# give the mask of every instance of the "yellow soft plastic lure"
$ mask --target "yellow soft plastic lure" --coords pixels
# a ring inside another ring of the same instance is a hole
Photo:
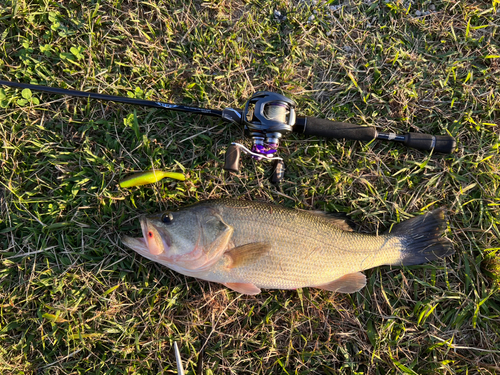
[[[130,176],[119,182],[119,186],[123,188],[127,188],[149,184],[154,183],[166,177],[167,177],[183,181],[185,180],[185,176],[181,173],[169,172],[158,170],[151,171],[134,174]]]

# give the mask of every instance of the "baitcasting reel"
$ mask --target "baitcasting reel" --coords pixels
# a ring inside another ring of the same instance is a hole
[[[266,160],[273,161],[273,172],[271,178],[272,183],[278,183],[282,180],[284,172],[284,164],[282,159],[275,156],[279,143],[279,139],[284,135],[292,131],[296,121],[296,116],[295,109],[296,105],[294,101],[280,94],[269,92],[257,92],[248,100],[241,115],[241,122],[244,124],[246,133],[252,138],[253,142],[251,151],[239,143],[232,143],[226,152],[226,157],[224,169],[230,171],[235,172],[239,170],[239,166],[240,150],[250,155],[257,160]]]

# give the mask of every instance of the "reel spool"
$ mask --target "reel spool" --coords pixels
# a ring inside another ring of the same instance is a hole
[[[226,161],[224,169],[232,171],[238,171],[239,167],[239,163],[240,151],[250,154],[255,160],[274,160],[273,173],[270,180],[274,183],[278,183],[282,180],[284,172],[284,164],[281,158],[275,157],[279,143],[279,139],[284,135],[292,131],[294,125],[296,120],[296,115],[295,111],[296,103],[292,100],[280,94],[265,91],[255,93],[247,102],[243,111],[241,120],[245,127],[245,131],[253,140],[251,151],[239,144],[233,143],[226,152]]]

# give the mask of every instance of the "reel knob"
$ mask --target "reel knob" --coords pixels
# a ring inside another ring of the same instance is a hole
[[[226,151],[224,169],[231,172],[238,172],[239,168],[240,158],[240,147],[234,144],[231,144],[227,149]]]
[[[279,185],[282,181],[284,177],[285,166],[283,161],[281,160],[276,160],[273,162],[272,173],[270,179],[271,183],[275,185]]]

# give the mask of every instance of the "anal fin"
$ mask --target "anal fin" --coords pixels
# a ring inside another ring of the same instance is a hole
[[[229,288],[240,293],[250,295],[255,295],[260,293],[261,289],[250,283],[225,283],[222,285],[224,285]]]
[[[347,274],[329,283],[323,285],[315,286],[313,287],[339,293],[353,293],[358,291],[363,288],[366,284],[366,276],[360,272],[353,273]]]

